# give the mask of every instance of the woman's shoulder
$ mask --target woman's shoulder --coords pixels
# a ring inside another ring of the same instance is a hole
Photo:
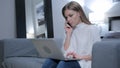
[[[96,25],[92,24],[88,25],[86,25],[84,29],[89,32],[95,33],[93,32],[99,32],[100,31],[98,27]]]
[[[98,25],[90,24],[88,28],[92,30],[98,30],[100,29],[96,26]]]
[[[98,30],[100,29],[96,26],[98,25],[91,24],[82,23],[78,25],[81,30],[81,28],[82,26],[82,29],[89,30]]]

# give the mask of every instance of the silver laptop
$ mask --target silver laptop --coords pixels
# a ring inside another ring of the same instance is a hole
[[[61,60],[78,60],[80,59],[70,58],[65,58],[61,50],[60,46],[62,46],[62,42],[61,42],[57,39],[50,38],[48,39],[31,39],[32,42],[35,47],[39,53],[40,57],[43,58],[49,58]]]

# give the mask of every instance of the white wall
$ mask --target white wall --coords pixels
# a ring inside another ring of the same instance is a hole
[[[112,4],[114,5],[110,8],[112,9],[108,9],[110,10],[106,13],[107,17],[118,16],[120,16],[120,2],[116,2]]]
[[[53,23],[54,29],[54,37],[57,38],[63,38],[64,34],[64,23],[65,21],[62,15],[62,7],[69,1],[67,0],[52,0],[52,8],[53,14],[52,12],[53,16],[53,21],[54,25]]]
[[[15,36],[15,28],[16,30],[15,23],[15,5],[14,7],[15,3],[14,5],[14,0],[0,0],[0,39],[11,38],[15,38],[16,34]]]

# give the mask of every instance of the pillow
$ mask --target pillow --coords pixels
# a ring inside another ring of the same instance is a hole
[[[3,40],[4,50],[4,57],[8,57],[21,56],[38,56],[38,53],[32,43],[29,39],[5,39]]]

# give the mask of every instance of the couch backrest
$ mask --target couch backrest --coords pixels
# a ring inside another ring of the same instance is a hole
[[[3,39],[5,40],[0,40],[0,46],[4,48],[3,49],[2,53],[5,59],[7,57],[22,56],[38,56],[38,54],[32,43],[29,39]]]
[[[110,32],[106,33],[103,37],[105,39],[120,39],[120,32]]]

